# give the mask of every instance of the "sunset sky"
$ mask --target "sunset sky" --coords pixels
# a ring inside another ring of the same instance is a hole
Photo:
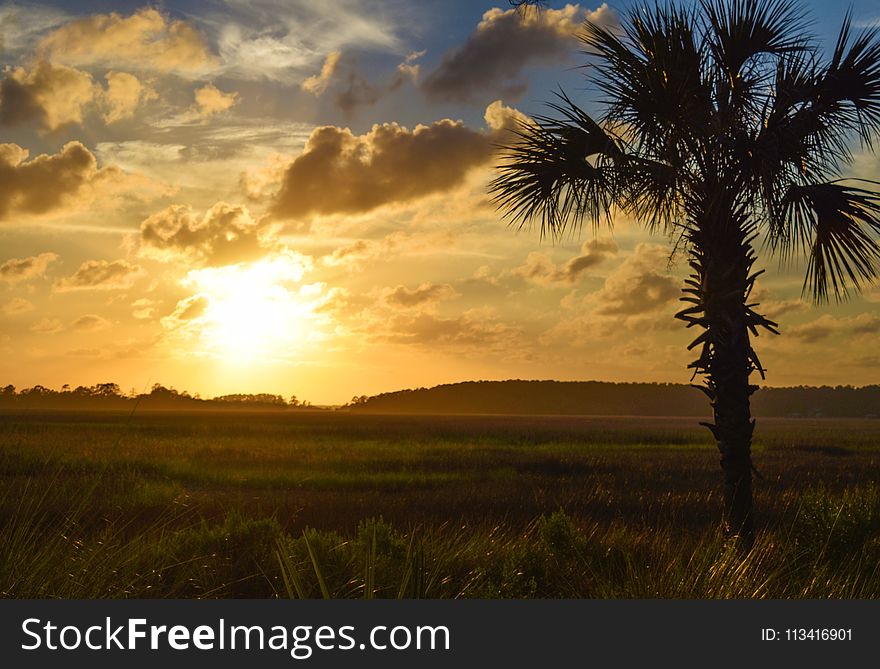
[[[237,392],[292,393],[316,403],[342,403],[356,395],[466,380],[518,378],[687,382],[690,332],[673,319],[687,262],[670,256],[669,239],[651,236],[626,219],[594,238],[589,229],[553,245],[534,230],[515,231],[500,220],[486,194],[496,149],[516,119],[541,112],[559,85],[587,109],[596,109],[585,83],[576,32],[586,18],[612,25],[625,5],[552,4],[540,14],[518,14],[506,4],[465,0],[245,0],[169,2],[154,5],[120,2],[1,4],[0,26],[0,383],[19,386],[89,385],[110,380],[141,393],[156,382],[208,396]],[[768,257],[758,296],[769,316],[780,322],[783,336],[762,335],[756,344],[772,385],[877,383],[880,377],[880,287],[841,305],[812,306],[800,299],[804,264],[786,269]],[[847,4],[812,2],[815,33],[831,46]],[[880,181],[880,158],[858,150],[854,174]],[[880,22],[875,0],[852,3],[856,26]]]

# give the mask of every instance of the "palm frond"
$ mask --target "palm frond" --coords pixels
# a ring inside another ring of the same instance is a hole
[[[627,130],[627,138],[638,144],[639,155],[681,166],[688,156],[692,156],[701,136],[708,131],[711,112],[711,90],[702,68],[705,55],[694,29],[696,21],[692,9],[669,5],[652,7],[640,5],[633,8],[621,32],[593,23],[587,23],[581,38],[589,53],[594,56],[594,83],[605,96],[606,111],[602,119]]]
[[[541,234],[557,237],[570,226],[579,226],[586,220],[596,228],[602,223],[611,224],[611,211],[624,194],[618,179],[618,167],[626,158],[619,141],[563,94],[559,94],[559,102],[550,105],[562,118],[536,116],[533,123],[521,123],[515,132],[519,141],[502,148],[502,163],[498,167],[499,174],[490,184],[489,189],[494,202],[512,224],[522,227],[531,221],[540,221]]]
[[[707,36],[715,61],[720,65],[731,82],[742,76],[744,66],[752,59],[763,54],[777,56],[804,51],[807,47],[807,32],[808,24],[805,13],[799,5],[791,0],[701,0],[700,5],[703,9],[710,28]]]
[[[854,37],[851,34],[851,23],[849,14],[842,27],[831,60],[817,84],[817,95],[821,97],[825,120],[841,130],[857,132],[864,144],[871,148],[874,137],[880,132],[880,27],[867,28]]]
[[[865,283],[875,280],[880,272],[880,192],[845,185],[839,181],[791,187],[784,200],[785,213],[789,219],[791,234],[787,239],[779,240],[782,244],[800,246],[806,251],[809,260],[804,285],[804,293],[810,293],[817,302],[826,301],[831,291],[838,301],[846,298],[850,289],[860,291]]]

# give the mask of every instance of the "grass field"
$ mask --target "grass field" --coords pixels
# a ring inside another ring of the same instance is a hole
[[[880,591],[880,420],[766,419],[759,421],[755,449],[760,537],[750,555],[742,555],[719,535],[720,467],[708,433],[690,418],[461,417],[375,416],[333,412],[167,414],[59,413],[0,415],[0,592],[7,597],[844,597],[877,598]]]

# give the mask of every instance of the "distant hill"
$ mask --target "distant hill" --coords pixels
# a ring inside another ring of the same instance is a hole
[[[354,398],[348,409],[359,412],[415,414],[489,414],[708,416],[710,408],[704,395],[692,386],[682,384],[538,381],[509,380],[505,381],[473,381],[385,393],[370,397]],[[880,415],[880,385],[857,388],[848,386],[815,387],[762,388],[751,398],[754,416],[789,416],[872,417]]]

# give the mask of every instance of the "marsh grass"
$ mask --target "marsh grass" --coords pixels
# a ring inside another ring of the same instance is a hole
[[[619,598],[874,598],[880,596],[880,490],[877,485],[879,421],[765,421],[757,446],[762,474],[758,503],[763,525],[754,549],[745,556],[717,533],[716,461],[704,435],[687,420],[588,419],[416,418],[324,416],[281,419],[275,416],[142,416],[131,422],[111,415],[49,415],[6,418],[0,427],[0,593],[7,597],[216,597],[497,598],[572,597]]]

